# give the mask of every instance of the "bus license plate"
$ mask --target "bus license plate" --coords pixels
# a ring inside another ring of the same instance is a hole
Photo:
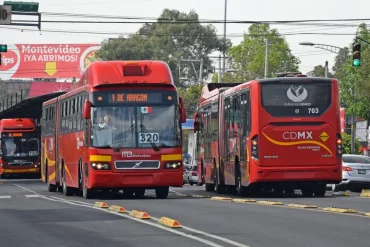
[[[366,170],[360,169],[358,170],[358,174],[362,174],[365,175],[366,174]]]

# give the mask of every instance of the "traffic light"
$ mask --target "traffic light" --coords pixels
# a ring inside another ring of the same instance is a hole
[[[361,44],[359,43],[354,43],[353,48],[353,60],[352,65],[358,67],[356,66],[360,66],[361,62],[360,64],[361,52]]]
[[[0,44],[0,52],[7,52],[7,45]]]
[[[3,52],[7,52],[7,45],[1,44],[0,43],[0,67],[2,64],[2,54],[1,53]]]
[[[39,3],[37,2],[20,2],[8,1],[4,1],[3,5],[13,6],[12,7],[12,11],[25,12],[38,12],[39,7]]]

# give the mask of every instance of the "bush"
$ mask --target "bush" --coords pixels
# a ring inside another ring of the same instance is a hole
[[[342,133],[343,147],[343,154],[351,154],[351,135],[350,135],[346,133]],[[360,154],[361,146],[360,142],[355,138],[355,154]]]

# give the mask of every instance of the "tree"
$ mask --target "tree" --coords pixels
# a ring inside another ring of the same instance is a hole
[[[346,133],[342,133],[343,147],[343,154],[351,154],[351,135],[350,135]],[[353,154],[360,154],[361,146],[360,142],[355,138],[355,153]]]
[[[176,10],[164,9],[162,13],[155,23],[149,23],[142,26],[136,34],[125,38],[121,37],[118,39],[110,41],[104,41],[100,50],[97,55],[103,60],[142,59],[162,60],[168,63],[171,69],[173,77],[177,86],[186,86],[180,83],[179,65],[181,58],[193,58],[203,59],[205,69],[201,72],[204,79],[208,76],[209,72],[206,68],[212,65],[209,55],[213,52],[222,50],[225,43],[228,48],[231,44],[230,41],[225,42],[217,37],[216,28],[212,25],[202,25],[199,21],[199,16],[194,10],[187,13],[183,13]],[[198,78],[199,72],[199,63],[194,65],[197,71],[194,71],[192,63],[181,63],[181,77],[187,77],[191,81],[195,81],[199,82]],[[188,21],[188,23],[179,23],[179,21]]]
[[[321,65],[316,65],[318,66],[315,66],[313,70],[308,72],[307,74],[308,76],[317,77],[325,77],[325,67]],[[333,77],[333,74],[330,72],[328,72],[328,77],[331,78]]]
[[[204,85],[202,84],[198,84],[200,85],[190,85],[189,88],[185,89],[183,88],[179,88],[179,94],[184,98],[186,111],[187,115],[187,118],[193,118],[193,115],[196,111],[199,104],[199,101],[201,94],[202,89]]]
[[[233,62],[232,66],[237,72],[233,75],[231,80],[234,82],[241,81],[247,81],[264,77],[266,42],[266,38],[268,38],[270,43],[269,56],[269,66],[268,77],[273,76],[280,72],[293,72],[297,71],[300,60],[292,54],[287,41],[280,35],[276,29],[270,29],[269,24],[252,24],[248,30],[248,34],[245,34],[244,39],[239,45],[229,48],[228,55],[233,57]]]
[[[340,64],[337,68],[335,72],[336,77],[340,80],[340,94],[342,102],[346,104],[346,111],[349,116],[353,114],[361,118],[368,120],[370,120],[370,85],[368,79],[370,76],[370,51],[369,46],[366,42],[360,41],[361,45],[361,67],[356,67],[352,66],[352,55],[344,62]],[[370,32],[365,24],[361,24],[358,28],[356,36],[361,38],[361,39],[370,41]],[[353,41],[355,43],[355,37]]]

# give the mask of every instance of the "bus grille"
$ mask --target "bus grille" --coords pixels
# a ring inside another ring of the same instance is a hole
[[[160,165],[160,162],[158,161],[151,161],[145,160],[147,161],[134,160],[136,161],[115,161],[115,168],[118,169],[159,169]]]
[[[14,167],[19,167],[32,166],[33,163],[31,162],[24,162],[16,163],[12,162],[14,163],[8,163],[9,166]]]

